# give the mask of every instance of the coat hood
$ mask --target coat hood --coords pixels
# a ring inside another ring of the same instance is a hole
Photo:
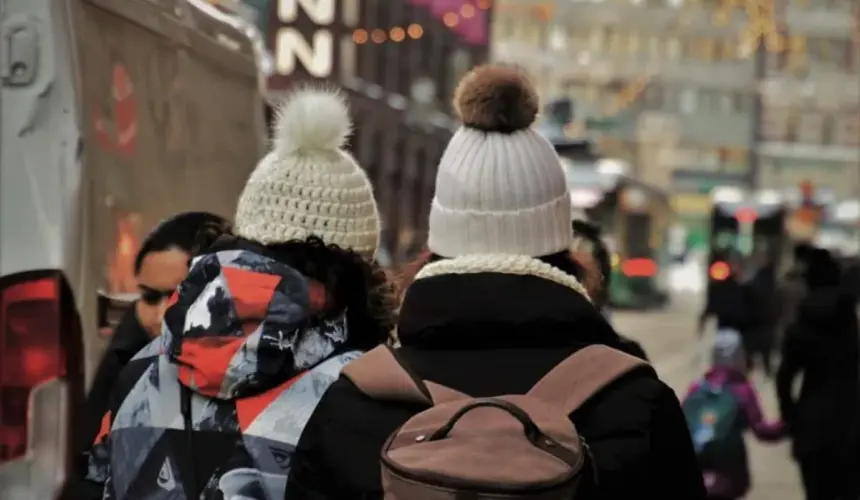
[[[326,290],[321,283],[311,280],[286,265],[248,250],[228,250],[206,255],[195,260],[188,275],[172,298],[164,320],[164,331],[171,361],[177,365],[180,383],[205,396],[225,400],[245,397],[260,393],[324,361],[346,342],[347,336],[345,313],[330,316],[321,314],[326,310]]]
[[[574,277],[536,259],[508,256],[501,257],[481,256],[446,259],[428,264],[418,274],[406,293],[401,307],[398,328],[399,337],[403,346],[430,349],[482,350],[511,348],[582,347],[593,344],[604,344],[635,355],[591,302],[585,289]]]

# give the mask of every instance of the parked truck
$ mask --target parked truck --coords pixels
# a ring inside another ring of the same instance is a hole
[[[116,297],[136,292],[133,264],[140,240],[159,220],[180,211],[203,210],[230,217],[243,184],[263,151],[265,127],[253,45],[239,23],[191,0],[0,0],[0,124],[0,460],[0,499],[53,499],[64,480],[74,448],[74,418],[107,340],[99,322],[111,301],[98,300],[99,294]]]

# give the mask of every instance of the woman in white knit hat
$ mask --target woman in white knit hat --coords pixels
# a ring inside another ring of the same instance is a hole
[[[539,110],[538,98],[526,75],[512,67],[484,66],[467,73],[456,91],[454,104],[462,123],[440,160],[429,225],[429,262],[421,268],[406,292],[399,312],[398,335],[402,345],[394,352],[398,373],[408,373],[384,396],[365,377],[392,365],[391,355],[380,349],[350,364],[320,402],[299,443],[287,489],[287,499],[382,498],[380,450],[388,437],[411,417],[427,407],[428,395],[439,388],[421,381],[431,381],[475,398],[525,393],[552,368],[584,348],[599,345],[617,349],[596,349],[615,360],[643,365],[608,386],[570,416],[592,452],[591,473],[583,475],[576,499],[682,498],[686,500],[703,499],[706,493],[677,397],[645,363],[620,352],[624,344],[589,299],[583,269],[572,257],[571,205],[565,175],[552,145],[531,127]],[[531,471],[514,468],[515,458],[500,448],[494,456],[475,455],[476,462],[492,461],[521,480]],[[472,493],[462,498],[500,498]],[[426,467],[441,466],[428,455]],[[511,483],[497,485],[501,491]],[[410,403],[404,395],[416,396]]]
[[[321,396],[346,363],[387,340],[394,323],[385,277],[373,261],[379,240],[380,222],[371,186],[363,170],[343,147],[351,125],[343,97],[328,91],[302,90],[293,95],[279,110],[273,148],[251,175],[238,203],[234,234],[205,234],[214,243],[197,256],[166,311],[160,342],[145,349],[129,364],[118,383],[128,395],[113,405],[104,426],[109,435],[101,437],[92,454],[90,479],[106,483],[106,499],[232,498],[274,499],[283,497],[293,451],[303,427]]]

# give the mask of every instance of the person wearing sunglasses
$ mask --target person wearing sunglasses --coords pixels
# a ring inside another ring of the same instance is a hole
[[[138,297],[127,309],[113,331],[112,336],[98,367],[87,397],[81,431],[83,438],[80,442],[90,444],[100,430],[102,417],[107,409],[109,400],[122,370],[134,356],[160,334],[161,323],[170,297],[188,273],[189,264],[199,240],[198,235],[207,228],[218,227],[223,230],[229,227],[229,223],[219,216],[205,212],[184,212],[161,222],[146,236],[136,257],[134,269],[139,291]],[[85,474],[86,464],[80,464],[80,470],[74,470],[69,484],[75,484],[75,479]],[[66,491],[80,492],[70,486]]]

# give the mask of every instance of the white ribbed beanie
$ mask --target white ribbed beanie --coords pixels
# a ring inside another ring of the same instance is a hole
[[[480,254],[499,254],[538,257],[569,250],[572,244],[570,195],[559,159],[551,144],[531,127],[538,113],[538,97],[527,75],[520,69],[504,66],[481,66],[469,72],[460,83],[455,93],[454,104],[462,124],[449,143],[438,165],[435,196],[430,210],[428,247],[433,253],[446,257]]]
[[[239,200],[235,220],[236,235],[265,244],[280,243],[316,235],[326,243],[353,250],[369,259],[373,258],[378,247],[380,234],[380,220],[371,185],[364,171],[343,147],[352,127],[345,100],[339,93],[320,89],[302,89],[291,95],[280,107],[277,114],[273,149],[259,163],[251,175]]]

